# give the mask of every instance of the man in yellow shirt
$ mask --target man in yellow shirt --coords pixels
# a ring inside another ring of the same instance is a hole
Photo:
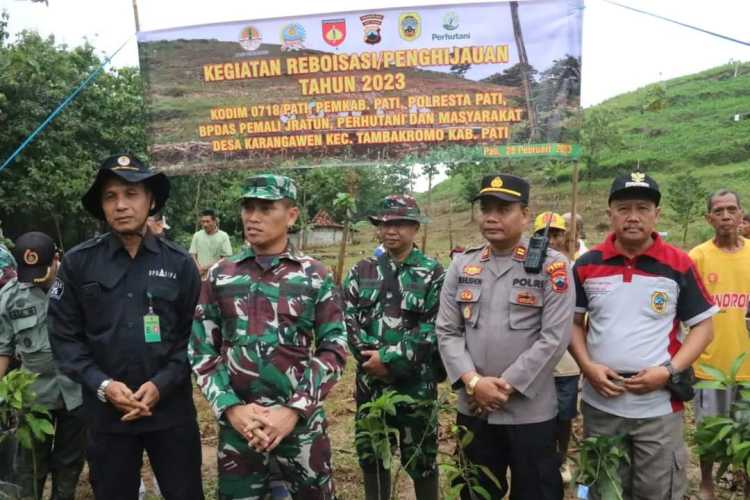
[[[745,315],[750,297],[750,244],[737,232],[743,220],[743,213],[737,193],[724,189],[714,193],[708,198],[706,220],[714,228],[715,234],[714,238],[699,245],[691,250],[689,254],[703,278],[706,288],[721,309],[720,313],[712,317],[715,338],[695,363],[696,376],[700,379],[711,380],[710,376],[701,368],[701,364],[707,364],[728,372],[735,358],[742,353],[750,350],[750,337],[745,321]],[[704,417],[728,414],[737,395],[721,390],[703,389],[698,391],[695,401],[696,419],[700,422]],[[713,463],[701,458],[701,499],[706,500],[715,500],[712,473]],[[750,382],[750,363],[745,363],[737,375],[738,380]]]

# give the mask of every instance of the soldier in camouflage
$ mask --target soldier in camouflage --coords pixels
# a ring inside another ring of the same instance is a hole
[[[17,271],[18,279],[11,280],[0,292],[0,378],[4,377],[12,355],[20,356],[22,368],[38,375],[32,387],[36,395],[35,402],[50,411],[55,434],[33,442],[33,450],[19,448],[17,476],[24,498],[41,498],[47,474],[52,475],[52,498],[59,500],[73,500],[79,475],[83,467],[85,447],[85,425],[80,408],[82,403],[81,386],[59,372],[54,361],[48,334],[47,321],[48,290],[54,281],[59,263],[55,244],[48,235],[38,232],[30,232],[19,237],[14,250],[21,264]]]
[[[366,500],[390,498],[389,474],[376,457],[363,425],[365,412],[361,406],[376,399],[388,390],[411,397],[416,403],[400,404],[397,415],[389,418],[388,425],[398,430],[402,463],[413,480],[417,500],[438,499],[438,475],[436,465],[437,441],[437,416],[436,412],[437,382],[444,376],[437,352],[437,344],[434,325],[444,273],[441,265],[418,250],[414,243],[420,224],[424,220],[413,197],[405,195],[393,195],[385,198],[380,214],[369,219],[377,226],[386,251],[382,256],[364,259],[355,265],[345,279],[344,290],[349,346],[358,364],[356,383],[356,446],[359,459],[364,475]]]
[[[297,219],[296,187],[290,178],[273,175],[261,175],[250,178],[243,194],[241,215],[246,243],[238,254],[224,259],[211,268],[203,285],[194,323],[189,355],[198,383],[217,416],[220,426],[218,462],[220,499],[264,499],[281,480],[295,500],[335,499],[331,465],[331,450],[322,402],[340,377],[347,357],[346,333],[342,309],[331,278],[323,264],[297,251],[288,241],[287,230]]]
[[[4,245],[0,244],[0,290],[7,283],[16,276],[16,272],[17,264],[12,254]]]

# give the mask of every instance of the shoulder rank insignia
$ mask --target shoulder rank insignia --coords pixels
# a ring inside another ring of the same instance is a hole
[[[513,249],[512,256],[513,260],[515,260],[521,262],[525,261],[527,253],[527,249],[522,246],[518,246]]]
[[[491,251],[489,245],[488,245],[484,247],[480,256],[480,262],[484,262],[489,261],[490,257],[490,253]]]

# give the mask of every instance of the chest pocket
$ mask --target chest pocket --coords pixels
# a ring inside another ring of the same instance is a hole
[[[541,327],[542,309],[544,302],[544,298],[543,291],[539,289],[527,288],[517,288],[513,287],[511,291],[509,310],[509,325],[512,330],[536,330]]]
[[[15,351],[21,355],[51,350],[46,330],[46,328],[40,328],[39,323],[40,319],[35,309],[33,307],[19,310],[11,310],[9,313],[14,334],[15,342]]]
[[[178,315],[177,301],[179,293],[179,289],[177,283],[173,280],[167,279],[149,280],[148,289],[148,293],[151,294],[154,312],[160,318],[160,326],[164,335],[168,338],[179,334],[176,327],[179,320]]]
[[[307,332],[311,331],[314,325],[315,302],[317,291],[309,279],[302,281],[284,281],[280,283],[277,307],[278,324],[284,343],[299,345],[306,345],[309,339],[302,340],[307,335],[297,335],[299,331]]]
[[[466,324],[476,328],[478,322],[480,311],[480,306],[481,287],[462,287],[460,286],[456,293],[456,301],[458,304],[460,312]]]

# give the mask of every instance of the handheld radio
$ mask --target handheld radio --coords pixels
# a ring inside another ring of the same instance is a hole
[[[552,214],[549,215],[544,231],[542,235],[534,234],[529,240],[527,254],[524,263],[524,270],[529,273],[537,274],[541,271],[547,252],[549,241],[548,233],[552,219]]]

